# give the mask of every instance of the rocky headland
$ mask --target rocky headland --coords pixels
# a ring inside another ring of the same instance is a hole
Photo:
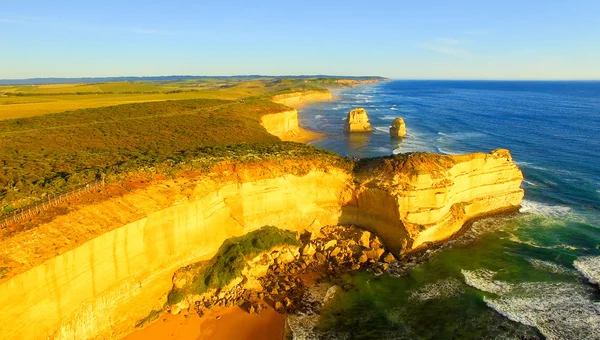
[[[383,272],[395,261],[417,250],[452,237],[471,219],[518,208],[523,196],[520,186],[523,176],[506,149],[457,156],[416,153],[355,161],[310,148],[283,143],[277,154],[269,149],[265,157],[256,152],[229,159],[219,158],[204,171],[182,170],[171,178],[145,175],[132,179],[122,186],[110,186],[64,208],[65,213],[37,221],[36,227],[0,240],[0,255],[5,262],[0,284],[0,337],[12,339],[121,338],[129,333],[153,311],[168,309],[174,313],[189,308],[203,314],[210,306],[239,304],[250,312],[260,310],[267,304],[281,311],[318,310],[318,304],[304,306],[306,287],[313,284],[302,277],[325,277],[342,271],[362,269]],[[186,288],[200,270],[208,268],[227,240],[252,235],[267,226],[297,235],[281,244],[263,244],[243,260],[241,272],[228,275],[232,280],[211,285],[208,279],[206,287],[194,292]],[[262,120],[263,127],[274,134],[284,135],[298,128],[296,111],[288,108]]]
[[[347,116],[345,124],[344,131],[347,133],[364,132],[368,132],[372,131],[372,130],[366,110],[363,108],[358,108],[350,111]]]

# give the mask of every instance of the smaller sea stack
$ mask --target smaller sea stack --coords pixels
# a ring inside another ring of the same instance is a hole
[[[345,127],[344,131],[348,133],[359,132],[368,132],[372,131],[371,126],[368,120],[368,116],[364,108],[356,108],[349,112],[346,120]]]
[[[405,137],[406,135],[406,126],[404,120],[401,118],[396,118],[392,123],[392,125],[389,130],[390,134],[390,136],[394,138],[398,138]]]

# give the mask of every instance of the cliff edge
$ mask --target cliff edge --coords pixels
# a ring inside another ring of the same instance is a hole
[[[357,161],[353,171],[334,162],[324,163],[315,159],[290,159],[286,161],[245,161],[217,164],[211,173],[200,174],[191,172],[173,179],[159,179],[121,195],[78,207],[49,221],[43,221],[35,228],[0,240],[1,255],[20,265],[11,269],[13,276],[0,282],[0,338],[27,339],[119,338],[132,330],[137,322],[164,299],[171,286],[171,278],[178,268],[212,256],[227,238],[243,235],[267,225],[294,231],[314,230],[326,225],[354,225],[378,233],[388,248],[398,255],[447,239],[460,230],[466,222],[474,218],[518,207],[524,192],[519,187],[523,177],[507,150],[495,150],[488,154],[478,153],[454,156],[417,153]]]
[[[352,223],[381,234],[388,247],[399,253],[408,252],[435,242],[445,240],[459,231],[467,221],[480,216],[518,208],[525,192],[520,188],[523,177],[522,173],[514,162],[508,150],[498,149],[488,154],[476,153],[461,155],[442,155],[422,153],[412,153],[383,158],[360,161],[355,173],[356,186],[352,200],[344,205],[341,224]]]

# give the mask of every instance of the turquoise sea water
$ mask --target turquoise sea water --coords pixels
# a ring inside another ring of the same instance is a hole
[[[319,325],[318,337],[360,339],[515,339],[600,339],[600,291],[596,282],[600,281],[600,82],[489,82],[467,81],[393,81],[338,92],[339,101],[311,105],[299,113],[303,127],[327,133],[327,137],[314,145],[355,157],[379,156],[402,152],[423,151],[451,154],[507,148],[524,173],[525,197],[520,214],[486,219],[476,222],[465,234],[441,248],[426,254],[426,261],[379,276],[366,272],[358,272],[342,277],[348,288],[323,312]],[[374,130],[373,134],[347,136],[343,135],[343,125],[347,112],[354,107],[366,107]],[[394,117],[404,117],[408,130],[408,136],[400,141],[390,139],[387,130]]]

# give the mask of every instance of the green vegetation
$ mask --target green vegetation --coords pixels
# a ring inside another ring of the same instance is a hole
[[[109,181],[118,181],[133,173],[162,174],[172,176],[182,170],[209,170],[216,162],[232,160],[241,161],[296,159],[318,159],[334,165],[351,168],[352,163],[334,154],[295,143],[283,143],[260,125],[261,116],[286,110],[285,106],[269,101],[274,95],[309,90],[322,90],[314,85],[325,80],[308,78],[285,79],[261,78],[257,79],[198,79],[174,81],[138,82],[120,82],[89,84],[70,84],[15,86],[0,86],[0,120],[4,111],[25,117],[0,121],[0,214],[4,213],[92,181],[103,176]],[[87,105],[95,107],[36,116],[41,112]],[[293,171],[300,173],[306,170],[299,164]],[[113,100],[136,103],[113,105]],[[196,99],[184,99],[194,95]]]
[[[137,328],[144,326],[146,324],[151,322],[155,320],[159,317],[162,312],[162,310],[152,310],[147,316],[138,321],[138,323],[134,326]]]
[[[266,226],[258,230],[249,233],[243,236],[226,240],[221,246],[215,256],[209,262],[202,262],[189,266],[184,269],[193,273],[193,280],[182,290],[174,289],[169,293],[168,300],[168,304],[175,304],[182,300],[186,293],[201,294],[210,288],[218,289],[225,286],[234,279],[240,275],[248,260],[256,256],[262,252],[267,251],[278,245],[293,245],[300,246],[301,244],[297,238],[297,234],[289,231],[282,230],[272,226]]]
[[[110,181],[117,181],[129,173],[143,171],[173,176],[178,171],[188,169],[207,170],[218,161],[229,160],[252,161],[277,157],[317,157],[344,166],[344,161],[335,154],[294,143],[283,143],[276,137],[268,133],[260,124],[260,117],[265,114],[280,112],[286,110],[284,106],[265,100],[252,99],[241,101],[231,101],[208,99],[139,103],[53,114],[43,116],[0,121],[0,206],[6,213],[12,209],[97,179],[103,174]]]

